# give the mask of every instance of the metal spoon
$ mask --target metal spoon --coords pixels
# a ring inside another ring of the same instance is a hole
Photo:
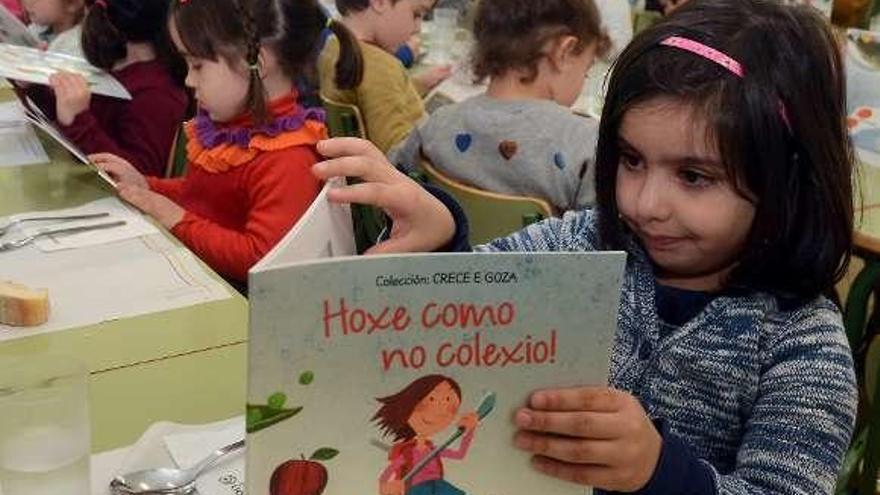
[[[245,441],[241,440],[217,450],[207,457],[188,469],[160,468],[139,471],[115,477],[110,483],[110,491],[115,495],[152,494],[185,494],[192,493],[195,488],[195,482],[199,475],[222,458],[244,447]]]

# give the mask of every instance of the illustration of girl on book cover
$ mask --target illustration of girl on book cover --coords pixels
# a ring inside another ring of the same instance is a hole
[[[465,495],[465,492],[445,480],[442,458],[458,460],[463,459],[468,453],[479,419],[477,411],[471,411],[458,417],[458,431],[439,448],[435,447],[431,438],[447,429],[456,419],[461,403],[461,389],[456,381],[446,376],[434,374],[418,378],[396,394],[375,399],[382,404],[372,419],[379,427],[383,436],[392,436],[394,443],[388,455],[389,464],[381,474],[379,480],[379,495]],[[445,448],[459,436],[463,437],[457,449]]]

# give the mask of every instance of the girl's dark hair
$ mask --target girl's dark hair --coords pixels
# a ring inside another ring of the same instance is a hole
[[[248,66],[250,80],[246,105],[256,123],[265,123],[269,118],[268,105],[259,67],[259,53],[262,46],[273,50],[285,75],[295,82],[316,81],[315,66],[320,35],[325,23],[325,17],[315,0],[183,0],[172,0],[170,17],[185,49],[192,56],[215,61],[222,56],[234,67],[243,58]]]
[[[525,70],[524,82],[531,82],[537,77],[539,61],[546,55],[544,51],[547,43],[562,36],[574,36],[578,41],[578,54],[594,41],[598,43],[598,54],[602,55],[608,50],[609,40],[601,26],[600,14],[592,0],[480,0],[475,14],[474,27],[475,44],[472,63],[472,70],[478,82],[490,77],[499,76],[512,69]]]
[[[635,106],[656,98],[671,98],[691,107],[706,120],[707,138],[715,143],[735,190],[754,203],[756,214],[738,263],[726,281],[727,287],[766,291],[780,297],[813,298],[829,288],[846,270],[852,245],[853,219],[852,149],[845,123],[845,89],[841,59],[834,37],[826,21],[809,6],[783,6],[772,0],[693,0],[667,18],[638,35],[622,53],[613,67],[600,125],[597,153],[596,183],[600,235],[606,248],[621,249],[627,229],[619,219],[616,196],[616,177],[620,159],[619,132],[624,114]],[[672,35],[686,37],[718,49],[741,63],[745,71],[741,78],[706,58],[659,43]]]
[[[144,42],[152,44],[158,60],[163,63],[177,82],[182,85],[185,74],[185,64],[173,48],[167,33],[166,23],[168,8],[168,0],[104,0],[91,2],[83,21],[82,46],[85,57],[91,64],[106,70],[112,70],[113,66],[127,56],[126,42]]]
[[[375,399],[383,405],[372,419],[379,427],[383,435],[392,435],[395,442],[409,439],[415,436],[415,433],[409,425],[408,421],[419,402],[427,396],[440,384],[444,382],[448,383],[459,398],[461,398],[461,390],[459,384],[451,378],[441,375],[435,374],[418,378],[401,391],[393,395]]]
[[[331,19],[328,26],[339,42],[339,54],[335,69],[335,75],[334,82],[337,88],[344,90],[354,89],[359,86],[363,78],[363,57],[355,36],[340,22]],[[340,14],[344,16],[366,10],[370,5],[370,0],[336,0],[336,7]],[[392,0],[392,4],[396,4],[399,0]]]

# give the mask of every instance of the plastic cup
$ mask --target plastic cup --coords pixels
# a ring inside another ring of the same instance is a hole
[[[68,356],[44,354],[17,358],[0,358],[0,457],[0,495],[90,495],[90,422],[88,408],[88,371],[80,361]]]

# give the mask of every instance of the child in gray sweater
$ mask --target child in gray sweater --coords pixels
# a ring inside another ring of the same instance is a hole
[[[560,211],[581,208],[593,204],[593,158],[598,126],[595,120],[573,114],[569,108],[580,94],[585,76],[595,57],[604,53],[608,40],[601,28],[599,14],[592,0],[569,2],[558,0],[483,0],[478,4],[474,28],[475,46],[472,69],[478,81],[489,79],[488,92],[462,102],[441,108],[411,133],[407,140],[390,154],[391,162],[405,169],[417,169],[421,153],[441,172],[461,182],[489,191],[544,198]]]

